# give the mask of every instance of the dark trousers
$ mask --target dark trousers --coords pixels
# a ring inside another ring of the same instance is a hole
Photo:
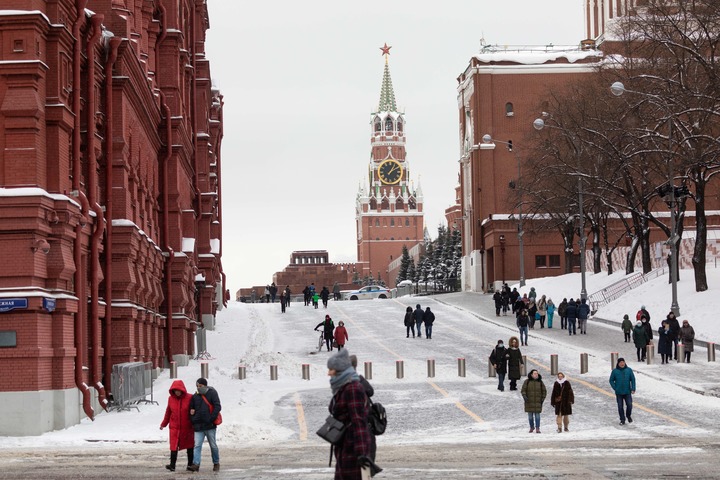
[[[567,317],[565,316],[561,316],[561,329],[566,329],[567,327]]]
[[[626,342],[630,342],[631,340],[631,332],[624,332],[624,341]]]
[[[414,324],[413,324],[406,326],[406,333],[409,338],[410,333],[412,332],[413,339],[415,336],[415,328]]]
[[[422,321],[418,321],[420,322],[416,322],[416,326],[417,334],[418,337],[422,337],[422,333],[421,335],[422,329]]]
[[[170,452],[170,465],[174,468],[176,464],[178,456],[178,452],[179,451],[175,450]],[[193,463],[193,448],[188,448],[187,451],[188,466],[191,466]]]
[[[616,397],[618,408],[619,417],[621,422],[625,422],[626,418],[632,416],[632,394],[626,394],[622,395],[616,394]],[[623,408],[623,404],[625,405],[625,409]]]
[[[332,351],[333,349],[333,345],[332,347],[333,341],[333,337],[331,334],[328,338],[327,335],[325,339],[327,351]]]
[[[641,348],[636,348],[637,352],[637,359],[638,361],[642,361],[644,358],[645,352],[645,348],[643,347],[639,347]]]
[[[517,390],[517,379],[510,379],[510,390]]]

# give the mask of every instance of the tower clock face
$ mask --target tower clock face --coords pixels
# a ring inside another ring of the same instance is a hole
[[[399,183],[402,177],[403,169],[400,163],[395,160],[385,160],[379,165],[378,170],[378,175],[383,184],[393,185]]]

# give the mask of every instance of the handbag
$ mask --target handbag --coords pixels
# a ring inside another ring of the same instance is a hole
[[[213,423],[216,426],[222,424],[222,415],[220,411],[217,416]],[[201,396],[202,398],[208,406],[211,414],[213,414],[212,413],[214,409],[213,407],[203,394]]]
[[[326,419],[324,424],[317,430],[316,434],[333,445],[337,445],[341,442],[347,426],[342,422],[331,415],[329,415]]]

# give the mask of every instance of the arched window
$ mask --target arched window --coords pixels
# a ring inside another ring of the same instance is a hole
[[[381,131],[382,125],[381,120],[378,118],[376,118],[374,124],[374,130],[375,132],[379,132]]]
[[[377,218],[376,217],[375,226],[379,227],[380,225],[380,220],[381,219]]]
[[[514,115],[514,111],[513,104],[510,102],[509,102],[505,104],[506,116],[512,116]]]
[[[395,238],[393,237],[391,237],[390,240],[395,240]]]
[[[403,132],[403,122],[400,120],[398,120],[397,124],[397,128],[398,132]]]
[[[410,225],[409,222],[409,218],[406,218],[405,221],[405,226],[409,226]]]
[[[391,117],[387,117],[385,121],[385,130],[388,131],[392,131],[393,129],[393,124],[392,119]]]
[[[395,222],[394,218],[391,218],[390,221],[390,226],[395,226]]]

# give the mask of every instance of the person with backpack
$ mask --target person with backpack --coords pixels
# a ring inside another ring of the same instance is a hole
[[[577,334],[576,328],[576,324],[578,312],[578,306],[575,302],[573,298],[571,298],[567,304],[565,311],[567,322],[567,328],[569,332],[569,335]]]
[[[416,325],[417,335],[418,338],[422,338],[421,331],[423,320],[424,312],[422,309],[420,304],[417,304],[414,313],[413,312]]]
[[[220,464],[219,451],[216,440],[216,423],[221,411],[221,404],[217,391],[213,388],[208,386],[206,378],[199,378],[196,382],[197,393],[194,394],[191,400],[189,412],[194,431],[194,447],[193,464],[186,469],[195,472],[199,471],[200,467],[203,443],[206,438],[210,447],[213,464],[213,471],[220,471]]]
[[[408,306],[404,317],[404,324],[406,327],[406,338],[410,338],[410,334],[412,331],[412,337],[415,338],[415,323],[414,318],[413,311],[412,307]]]
[[[331,315],[326,315],[324,321],[319,323],[314,329],[314,331],[317,331],[319,327],[323,326],[323,333],[324,339],[326,343],[326,347],[327,351],[333,351],[333,335],[335,328],[334,323],[330,316]]]
[[[435,314],[431,311],[430,307],[426,307],[426,309],[423,315],[423,322],[425,323],[426,335],[427,340],[432,338],[432,329],[435,318]]]

